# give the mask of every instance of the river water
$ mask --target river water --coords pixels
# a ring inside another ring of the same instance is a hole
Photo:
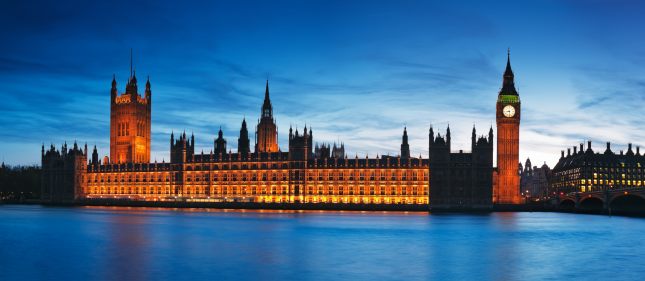
[[[555,213],[495,213],[483,215],[388,212],[290,211],[257,211],[104,207],[47,207],[31,205],[0,205],[0,280],[572,280],[643,280],[645,276],[645,219],[610,216]]]

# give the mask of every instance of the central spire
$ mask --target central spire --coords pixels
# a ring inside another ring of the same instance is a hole
[[[272,113],[272,107],[269,95],[269,84],[267,79],[266,83],[265,94],[265,98],[262,107],[261,117],[258,124],[256,128],[256,142],[255,151],[260,153],[271,152],[277,152],[279,151],[277,135],[277,127],[274,119]]]
[[[268,118],[272,118],[272,107],[269,95],[269,84],[267,79],[266,84],[265,95],[264,102],[262,108],[262,116],[263,118],[267,117]]]
[[[511,67],[510,58],[510,47],[507,52],[507,62],[505,71],[503,75],[503,83],[502,88],[500,92],[500,95],[518,95],[517,91],[514,85],[514,74]]]

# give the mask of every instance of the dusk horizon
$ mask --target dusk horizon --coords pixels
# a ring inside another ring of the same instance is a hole
[[[607,5],[602,1],[578,5],[573,2],[494,3],[485,5],[474,2],[468,7],[410,2],[394,5],[383,2],[372,5],[285,2],[268,4],[259,2],[247,7],[218,3],[194,3],[189,10],[166,4],[137,3],[126,7],[119,4],[87,7],[70,2],[53,5],[44,2],[28,10],[24,4],[11,3],[4,9],[0,22],[13,27],[0,32],[12,39],[2,46],[0,93],[3,101],[1,160],[10,165],[40,164],[40,145],[59,147],[63,142],[96,145],[100,156],[109,155],[109,88],[114,74],[119,92],[123,92],[130,72],[130,52],[132,48],[136,73],[142,86],[149,75],[153,95],[151,161],[169,161],[168,146],[171,132],[195,133],[196,153],[210,151],[220,126],[234,153],[242,119],[246,118],[252,134],[260,115],[265,81],[269,80],[280,149],[286,152],[289,127],[312,127],[315,143],[344,142],[348,157],[398,155],[404,125],[408,130],[411,156],[428,158],[428,128],[443,133],[449,123],[453,136],[453,151],[470,151],[470,135],[474,124],[478,135],[487,134],[491,125],[495,131],[495,101],[501,86],[508,48],[524,110],[520,132],[520,162],[530,158],[534,165],[555,165],[562,151],[591,139],[595,151],[604,152],[606,142],[611,142],[613,151],[627,150],[627,144],[641,145],[645,134],[637,124],[644,116],[639,107],[645,85],[641,64],[645,59],[634,34],[640,34],[633,5]],[[146,18],[136,16],[145,10]]]

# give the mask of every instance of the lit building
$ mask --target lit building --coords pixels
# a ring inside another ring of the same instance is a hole
[[[566,156],[564,151],[561,152],[561,157],[558,162],[554,167],[552,172],[553,176],[551,184],[551,194],[565,194],[573,192],[590,192],[632,188],[641,188],[645,183],[645,155],[641,155],[638,147],[633,151],[632,144],[629,144],[626,152],[621,151],[617,154],[612,151],[608,141],[606,149],[603,153],[594,152],[591,147],[591,143],[589,140],[587,150],[583,150],[583,144],[579,144],[579,150],[574,145],[572,154],[570,147],[567,151]]]
[[[112,81],[110,111],[110,161],[114,163],[146,163],[150,162],[151,129],[151,85],[149,79],[146,83],[144,96],[138,94],[138,90],[136,74],[132,69],[132,64],[131,62],[130,76],[126,85],[125,93],[118,95],[116,76],[114,76]]]
[[[277,144],[277,132],[267,83],[260,121],[257,127],[255,153],[250,150],[246,120],[243,120],[238,141],[238,152],[227,151],[223,133],[220,128],[211,153],[195,153],[195,136],[183,133],[170,136],[170,163],[152,163],[136,161],[138,154],[115,154],[119,161],[100,161],[96,146],[84,171],[75,175],[81,179],[76,184],[67,186],[77,192],[68,195],[66,199],[91,198],[125,198],[133,200],[165,200],[263,202],[346,203],[417,204],[428,204],[428,159],[409,157],[409,146],[407,142],[407,129],[403,132],[402,156],[393,157],[387,156],[373,158],[347,158],[344,145],[334,146],[332,151],[328,145],[317,146],[317,151],[312,151],[313,135],[312,129],[305,127],[302,133],[297,130],[289,129],[289,148],[287,152],[280,151]],[[129,79],[127,94],[130,98],[137,95],[134,76]],[[112,120],[119,119],[122,111],[113,107]],[[49,167],[49,156],[44,156],[43,167]],[[126,125],[118,127],[127,129],[130,123],[140,121],[127,119]],[[88,155],[84,152],[78,155],[80,161]],[[111,144],[111,152],[115,146],[120,147],[118,142]],[[150,94],[149,85],[145,90],[148,98]],[[150,159],[147,155],[141,159]],[[119,135],[128,136],[127,132]]]
[[[238,142],[238,151],[227,150],[227,142],[221,128],[210,152],[196,153],[195,136],[184,133],[170,135],[170,162],[150,163],[151,89],[149,79],[145,86],[145,95],[139,95],[136,76],[132,68],[124,94],[118,95],[115,78],[113,78],[111,95],[110,156],[100,161],[96,146],[87,165],[88,150],[62,148],[60,152],[53,148],[42,151],[43,185],[45,200],[60,201],[80,199],[103,198],[157,201],[162,200],[258,202],[398,204],[427,204],[431,202],[438,208],[446,207],[487,208],[493,203],[519,203],[519,176],[518,169],[520,101],[515,87],[509,58],[497,102],[498,154],[498,167],[493,170],[493,136],[492,127],[487,136],[476,137],[473,129],[471,153],[451,152],[449,128],[445,138],[430,132],[429,158],[411,157],[406,127],[403,132],[399,156],[363,157],[347,157],[344,144],[317,144],[314,150],[313,131],[305,126],[302,132],[289,128],[288,150],[282,151],[278,145],[278,130],[273,114],[268,81],[255,134],[255,149],[251,149],[246,119],[242,121]]]
[[[514,76],[510,62],[510,51],[506,67],[503,77],[503,84],[498,96],[496,107],[497,141],[497,167],[493,175],[494,180],[493,197],[493,203],[500,204],[517,204],[521,203],[520,190],[520,181],[518,169],[519,157],[519,132],[521,109],[521,104],[519,96],[514,84]]]

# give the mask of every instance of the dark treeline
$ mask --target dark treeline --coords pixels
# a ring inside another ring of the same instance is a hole
[[[0,169],[0,200],[10,201],[39,198],[41,183],[41,168],[38,166],[7,166],[3,163]]]

